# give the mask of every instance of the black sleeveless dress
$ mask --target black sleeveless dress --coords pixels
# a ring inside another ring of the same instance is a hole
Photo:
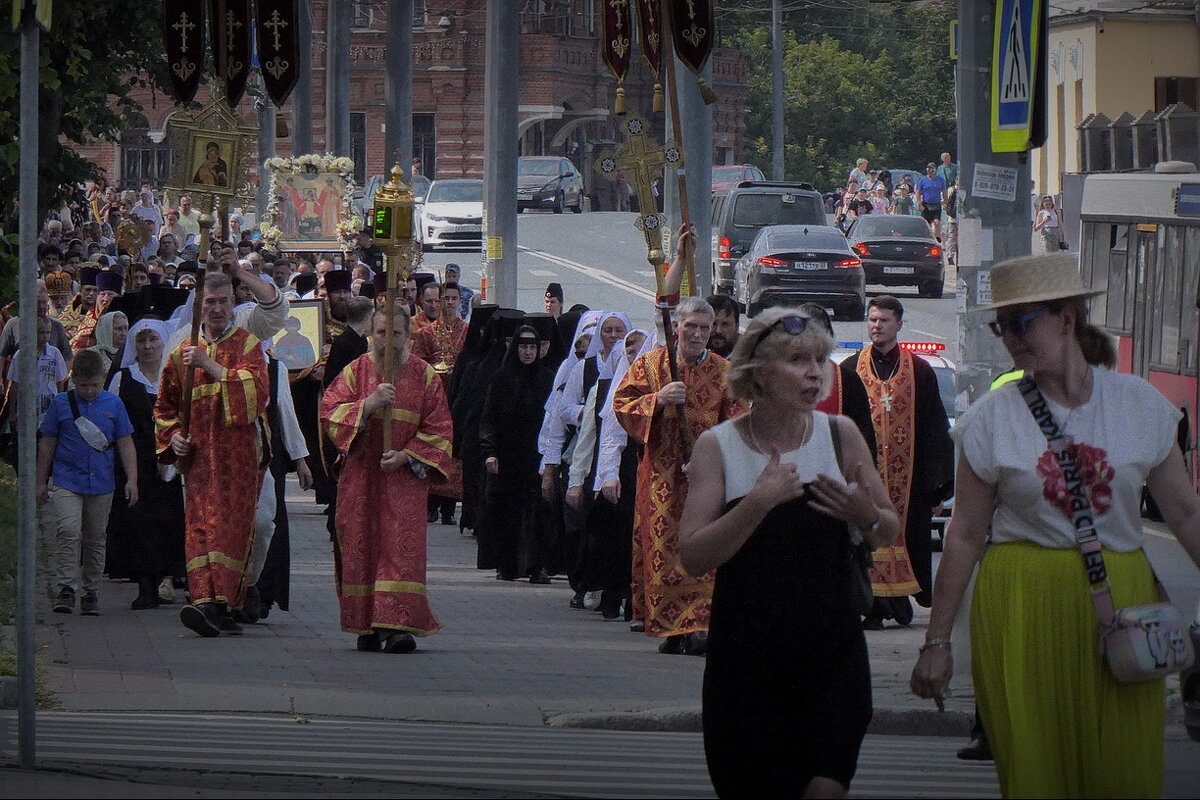
[[[803,498],[774,508],[733,558],[717,569],[703,688],[703,724],[705,751],[712,782],[719,797],[799,797],[814,776],[832,778],[848,786],[855,773],[859,749],[872,713],[870,674],[867,651],[859,616],[849,599],[849,540],[845,524],[809,507]],[[726,512],[740,502],[740,497],[727,504]]]

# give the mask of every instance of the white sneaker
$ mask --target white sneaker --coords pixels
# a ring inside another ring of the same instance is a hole
[[[174,603],[175,597],[172,576],[168,576],[163,578],[158,587],[158,595],[160,600],[164,603]]]
[[[598,609],[601,601],[601,591],[590,591],[585,594],[584,599],[584,608],[590,610]]]

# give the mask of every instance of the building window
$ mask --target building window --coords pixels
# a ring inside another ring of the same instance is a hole
[[[353,4],[353,20],[352,27],[355,29],[366,29],[372,27],[373,17],[373,4],[364,0],[356,0]]]
[[[1155,112],[1160,112],[1171,105],[1179,103],[1186,104],[1189,108],[1196,109],[1200,106],[1200,78],[1190,77],[1155,77]]]
[[[435,114],[414,114],[412,126],[413,134],[413,156],[421,159],[422,174],[432,179],[436,174],[436,149]]]
[[[158,188],[169,183],[171,161],[170,138],[165,136],[159,143],[149,139],[149,124],[145,117],[139,115],[132,126],[123,131],[120,141],[120,172],[119,189],[137,189],[144,183]]]
[[[351,143],[350,155],[355,164],[354,179],[359,186],[364,186],[366,181],[367,148],[366,143],[366,112],[350,112]]]

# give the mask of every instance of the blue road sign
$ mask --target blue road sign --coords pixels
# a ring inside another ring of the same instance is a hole
[[[992,71],[992,95],[991,132],[992,150],[996,152],[1015,152],[1027,150],[1031,145],[1036,88],[1035,81],[1039,80],[1037,54],[1043,32],[1039,20],[1042,15],[1041,4],[1044,0],[996,0],[996,15]]]

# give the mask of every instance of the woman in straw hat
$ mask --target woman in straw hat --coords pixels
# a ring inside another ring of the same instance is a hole
[[[1016,381],[987,393],[959,418],[953,433],[961,451],[956,480],[956,501],[937,578],[927,636],[911,678],[913,692],[942,704],[953,671],[948,639],[966,587],[990,532],[991,542],[980,564],[971,610],[974,686],[983,721],[993,750],[1002,791],[1005,797],[1158,797],[1163,773],[1164,681],[1117,682],[1097,651],[1098,619],[1075,537],[1071,503],[1062,471]],[[1096,367],[1111,349],[1103,333],[1087,322],[1086,298],[1103,293],[1084,289],[1072,256],[1041,255],[1005,261],[992,270],[994,329],[1018,367],[1032,376],[1062,434],[1075,446],[1116,608],[1157,601],[1155,579],[1144,552],[1140,510],[1142,485],[1148,484],[1168,524],[1194,562],[1200,563],[1200,500],[1193,491],[1175,438],[1179,412],[1145,380]]]

